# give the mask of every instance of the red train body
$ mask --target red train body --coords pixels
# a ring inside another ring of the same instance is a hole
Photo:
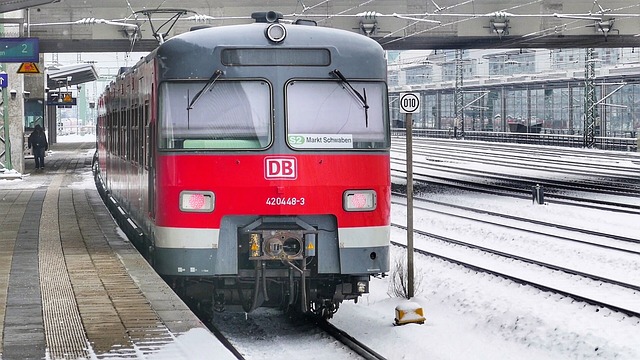
[[[343,300],[356,299],[368,290],[369,277],[389,271],[390,182],[389,150],[390,142],[386,87],[386,64],[381,46],[364,36],[338,30],[300,25],[283,25],[276,22],[196,30],[170,39],[132,68],[125,71],[106,90],[99,103],[97,181],[107,203],[116,209],[128,234],[160,274],[180,292],[210,304],[217,311],[240,304],[246,312],[258,306],[294,306],[329,318]],[[283,32],[282,38],[271,38]]]

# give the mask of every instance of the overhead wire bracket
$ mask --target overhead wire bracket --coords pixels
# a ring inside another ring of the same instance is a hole
[[[180,18],[188,13],[198,14],[194,11],[185,9],[173,8],[167,8],[163,9],[159,8],[157,9],[147,9],[134,12],[134,14],[141,14],[147,17],[154,37],[161,45],[166,39],[167,35],[173,28]],[[158,14],[174,14],[168,19],[158,19],[154,20],[153,16]],[[164,20],[164,22],[160,25],[156,27],[157,23]],[[165,27],[166,27],[166,31],[162,32]]]

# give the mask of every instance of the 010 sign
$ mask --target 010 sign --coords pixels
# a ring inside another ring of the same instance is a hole
[[[400,112],[405,114],[408,113],[415,113],[419,112],[420,108],[420,97],[419,93],[401,93],[399,98]]]

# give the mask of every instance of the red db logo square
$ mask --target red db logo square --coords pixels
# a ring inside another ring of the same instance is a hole
[[[297,179],[297,159],[293,157],[269,157],[265,159],[265,178],[270,180],[274,179],[289,180],[293,180]]]

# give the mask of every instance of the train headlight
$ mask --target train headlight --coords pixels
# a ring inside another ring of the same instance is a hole
[[[349,190],[344,192],[343,199],[343,207],[345,211],[355,212],[360,211],[371,211],[376,209],[377,203],[377,196],[375,191],[371,190]]]
[[[277,43],[281,42],[285,39],[286,35],[286,30],[285,28],[282,24],[276,23],[269,25],[266,30],[266,35],[269,40]]]
[[[182,191],[180,194],[180,210],[184,212],[212,212],[214,208],[215,204],[215,196],[213,192],[193,191]]]

